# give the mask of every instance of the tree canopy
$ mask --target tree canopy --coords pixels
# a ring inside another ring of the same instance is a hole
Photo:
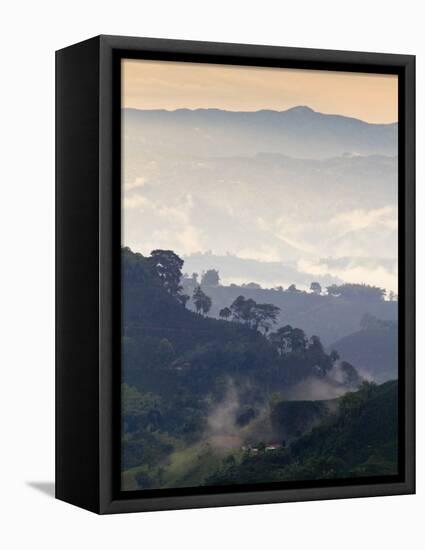
[[[218,286],[220,281],[219,273],[218,270],[213,269],[209,269],[204,273],[203,273],[201,281],[201,284],[205,286]]]
[[[230,310],[234,320],[244,323],[256,330],[263,329],[266,334],[269,331],[272,325],[276,323],[277,317],[280,311],[280,308],[271,304],[259,304],[253,299],[247,299],[243,296],[238,296],[230,306]]]
[[[296,286],[295,284],[291,284],[288,288],[288,291],[293,292],[299,292],[299,291]]]
[[[229,307],[224,307],[226,308],[222,308],[219,312],[219,316],[222,318],[227,319],[231,317],[232,316],[232,312]]]
[[[383,299],[385,295],[385,289],[379,287],[363,284],[344,283],[346,284],[338,285],[334,284],[327,287],[327,291],[328,295],[350,299],[370,300],[374,300],[378,301]]]
[[[288,353],[295,353],[305,351],[307,344],[307,338],[304,332],[298,328],[293,328],[290,324],[285,326],[281,327],[275,332],[270,334],[269,340],[276,348],[280,355],[284,355]]]
[[[162,250],[158,249],[152,251],[149,260],[153,266],[164,287],[171,295],[176,296],[181,290],[180,281],[182,277],[182,269],[184,262],[177,254],[170,250]]]
[[[312,282],[310,286],[310,290],[314,293],[318,295],[320,295],[322,291],[322,287],[321,287],[320,283],[316,282]]]
[[[208,313],[211,308],[212,302],[210,297],[205,294],[199,285],[194,289],[193,296],[193,301],[197,312],[199,313],[201,312],[204,316]]]

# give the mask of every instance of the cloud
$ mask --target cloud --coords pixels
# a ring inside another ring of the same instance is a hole
[[[123,202],[124,204],[124,209],[133,209],[142,207],[147,205],[148,203],[147,199],[141,195],[136,195],[129,197],[125,197]]]
[[[285,391],[285,398],[296,401],[300,401],[330,400],[338,398],[342,396],[349,391],[353,391],[357,388],[359,381],[350,382],[347,376],[347,372],[344,370],[342,361],[337,360],[325,376],[320,378],[313,376],[308,377],[295,384]]]
[[[276,247],[270,246],[266,244],[257,248],[249,247],[244,248],[238,251],[237,256],[238,258],[247,259],[251,259],[259,261],[268,262],[281,262],[281,256],[278,251]]]
[[[398,291],[398,273],[397,262],[384,260],[378,258],[375,262],[371,262],[369,258],[343,258],[344,261],[338,262],[338,259],[322,259],[317,261],[307,260],[300,260],[297,265],[298,269],[305,272],[320,276],[331,275],[338,278],[347,283],[363,283],[382,287],[388,290]]]
[[[293,217],[283,216],[272,222],[269,222],[261,217],[257,217],[256,222],[258,228],[263,231],[269,233],[284,244],[288,245],[300,253],[308,254],[309,255],[315,252],[315,247],[306,241],[303,237],[303,235],[310,226],[310,224],[296,222]],[[281,260],[286,259],[281,257]]]
[[[338,214],[331,219],[329,224],[335,228],[343,231],[344,233],[366,229],[366,228],[380,226],[392,230],[397,230],[398,225],[397,216],[397,208],[391,205],[388,205],[381,208],[368,210],[364,209],[357,209],[343,212]]]
[[[153,200],[139,194],[124,198],[124,241],[136,250],[142,250],[145,254],[156,248],[163,248],[175,250],[180,254],[189,254],[197,252],[203,248],[202,236],[203,230],[192,223],[192,211],[194,207],[194,201],[190,194],[183,195],[178,202],[170,206],[162,204],[157,200]],[[145,231],[141,230],[140,217],[136,210],[138,206],[143,212],[142,217]]]
[[[137,177],[136,179],[130,182],[125,183],[124,190],[125,188],[125,192],[132,191],[132,190],[141,188],[145,185],[146,181],[144,177]]]

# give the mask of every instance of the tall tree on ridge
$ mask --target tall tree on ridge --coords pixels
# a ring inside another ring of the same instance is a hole
[[[213,269],[209,269],[204,273],[203,273],[201,281],[201,285],[210,286],[218,286],[220,280],[219,273],[217,270]]]
[[[202,312],[203,316],[207,314],[211,308],[212,302],[211,298],[204,293],[199,285],[195,289],[193,293],[193,300],[197,313]]]
[[[152,251],[149,260],[153,266],[164,287],[171,295],[176,297],[182,288],[180,284],[180,281],[182,277],[182,269],[184,262],[177,254],[170,250],[162,250],[159,249]]]

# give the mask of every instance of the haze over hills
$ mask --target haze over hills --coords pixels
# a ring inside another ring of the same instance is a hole
[[[320,159],[349,153],[365,155],[395,155],[397,148],[397,124],[370,124],[360,120],[343,116],[318,113],[305,106],[298,106],[285,111],[262,110],[250,112],[228,111],[217,109],[178,109],[174,111],[125,109],[124,114],[124,131],[133,132],[136,127],[143,128],[143,135],[149,134],[149,140],[143,140],[149,154],[154,154],[159,145],[162,151],[173,156],[251,156],[261,152],[278,153],[299,158]]]
[[[216,255],[209,251],[202,253],[195,253],[184,257],[184,272],[190,276],[194,273],[201,275],[204,271],[218,267],[222,285],[247,283],[247,274],[251,275],[252,281],[267,289],[280,286],[287,287],[295,283],[299,289],[308,289],[313,280],[319,282],[323,287],[343,282],[339,278],[329,274],[319,275],[299,270],[297,266],[297,254],[288,247],[285,262],[273,261],[263,261],[247,258],[241,258],[236,255],[229,254],[223,255]]]
[[[397,361],[397,355],[394,350],[394,346],[386,347],[387,341],[397,337],[396,330],[385,332],[386,336],[382,340],[382,346],[376,345],[377,349],[385,348],[383,352],[385,359],[380,358],[380,351],[366,359],[370,347],[366,346],[356,352],[357,346],[362,346],[367,340],[353,336],[359,329],[362,318],[367,314],[388,321],[397,321],[398,302],[394,301],[359,299],[350,299],[325,295],[319,295],[309,292],[296,292],[271,289],[264,289],[236,286],[219,286],[203,286],[204,291],[213,300],[209,315],[218,318],[221,309],[229,306],[240,294],[261,303],[271,303],[281,309],[276,323],[280,326],[288,324],[298,327],[302,327],[308,336],[318,335],[325,346],[341,351],[341,356],[350,361],[355,365],[361,365],[366,374],[376,375],[380,370],[391,372],[396,376],[396,372],[393,367]],[[184,292],[191,297],[194,287],[192,280],[184,279],[183,284]],[[382,334],[376,331],[371,333],[362,330],[361,336],[371,335],[371,339],[377,333],[379,338]],[[189,300],[188,307],[194,309],[193,302]],[[389,358],[391,364],[383,364]],[[373,364],[376,358],[375,369]]]
[[[398,327],[396,323],[392,326],[361,329],[333,343],[332,348],[336,350],[342,356],[348,361],[356,365],[363,376],[369,377],[380,383],[398,378]]]
[[[293,270],[300,275],[292,281],[298,284],[312,276],[332,281],[365,282],[397,291],[397,124],[371,124],[347,117],[317,113],[306,107],[299,107],[284,111],[233,112],[210,109],[164,111],[124,110],[124,243],[134,249],[146,254],[156,248],[171,248],[187,258],[209,251],[222,258],[229,254],[243,259],[284,264],[287,271]],[[219,269],[227,282],[241,282],[226,273],[225,266],[218,263],[214,267]],[[248,270],[245,281],[267,282]],[[272,280],[271,285],[285,284],[287,280]]]

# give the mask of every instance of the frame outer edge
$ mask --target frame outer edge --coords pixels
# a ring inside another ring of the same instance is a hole
[[[100,453],[99,472],[99,514],[107,513],[113,499],[113,416],[112,412],[113,402],[113,386],[114,378],[113,374],[112,321],[112,291],[113,281],[111,275],[113,271],[112,259],[113,237],[112,225],[113,177],[112,153],[113,143],[112,89],[113,85],[112,62],[112,49],[101,35],[99,42],[100,69],[99,74],[99,200],[99,279],[100,283],[99,294],[99,446]]]
[[[98,458],[99,448],[96,436],[98,432],[99,358],[96,343],[99,328],[97,323],[99,282],[96,267],[98,251],[98,199],[95,182],[99,171],[98,146],[98,56],[96,37],[56,52],[56,328],[55,388],[56,392],[56,483],[55,494],[56,498],[92,511],[98,511],[99,480],[97,475],[99,470]]]
[[[416,319],[415,288],[416,284],[415,261],[415,251],[416,241],[415,232],[416,224],[415,201],[416,155],[415,151],[416,133],[416,68],[416,56],[409,56],[405,64],[405,108],[406,112],[405,127],[405,235],[404,243],[405,265],[405,350],[406,375],[405,379],[406,407],[406,423],[405,427],[406,439],[406,482],[409,492],[415,493],[416,489],[415,469],[416,465],[416,420],[415,409],[416,396],[415,363],[416,350],[415,345],[416,339],[415,335]]]
[[[115,50],[129,50],[177,54],[202,54],[216,56],[238,56],[248,58],[268,57],[274,60],[289,59],[295,62],[324,61],[330,64],[347,64],[377,66],[385,65],[393,69],[405,69],[406,130],[405,134],[406,226],[405,244],[406,258],[406,351],[410,343],[414,345],[414,280],[414,235],[415,225],[412,210],[415,204],[414,187],[415,139],[414,135],[415,57],[407,55],[292,48],[159,39],[125,37],[101,35],[99,39],[100,64],[99,85],[99,269],[100,286],[99,291],[99,506],[98,513],[103,514],[238,505],[292,502],[297,501],[411,494],[415,491],[414,428],[414,348],[406,359],[409,364],[406,380],[406,451],[411,452],[406,462],[406,481],[375,485],[359,485],[319,488],[273,490],[267,491],[147,498],[114,499],[112,478],[113,472],[113,441],[112,392],[113,388],[112,315],[111,299],[112,291],[112,208],[114,177],[112,162],[112,135],[113,127],[112,100],[113,78],[112,63]]]

